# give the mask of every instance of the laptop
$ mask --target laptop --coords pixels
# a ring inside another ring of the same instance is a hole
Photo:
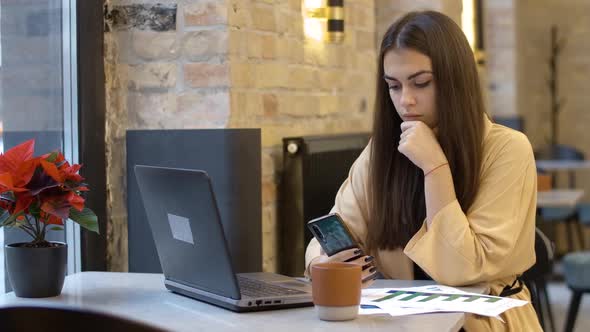
[[[165,278],[165,287],[173,292],[238,312],[255,311],[296,307],[313,305],[310,284],[291,277],[270,273],[234,273],[231,260],[210,178],[203,170],[195,170],[136,165],[135,174],[141,196]]]

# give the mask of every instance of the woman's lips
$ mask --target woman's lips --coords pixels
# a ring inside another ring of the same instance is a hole
[[[410,114],[408,115],[404,115],[402,116],[403,120],[407,121],[416,120],[422,117],[423,116],[419,115]]]

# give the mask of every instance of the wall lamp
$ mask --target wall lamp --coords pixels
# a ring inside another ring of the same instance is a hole
[[[305,35],[311,38],[321,41],[325,41],[333,43],[341,43],[344,39],[344,0],[304,0],[303,10]]]

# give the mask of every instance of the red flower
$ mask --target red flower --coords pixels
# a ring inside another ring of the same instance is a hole
[[[35,237],[35,241],[44,241],[45,233],[45,226],[33,226],[30,222],[55,225],[63,225],[64,220],[71,219],[87,229],[98,232],[98,226],[95,214],[85,207],[85,199],[80,196],[80,192],[89,191],[85,184],[81,182],[85,179],[78,173],[82,165],[76,164],[70,165],[61,152],[55,152],[33,158],[34,140],[29,140],[11,149],[0,155],[0,216],[5,219],[0,220],[0,226],[8,226],[19,227]],[[8,211],[8,218],[6,213],[2,211]]]

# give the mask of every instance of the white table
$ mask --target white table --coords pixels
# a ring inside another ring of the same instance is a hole
[[[590,169],[590,160],[578,160],[580,161],[572,160],[536,160],[537,169],[548,171],[577,170],[586,169]]]
[[[39,299],[18,298],[12,293],[0,295],[0,307],[27,305],[80,308],[122,316],[128,319],[144,322],[171,331],[282,331],[385,331],[389,332],[402,331],[458,331],[464,322],[464,313],[443,313],[396,317],[383,315],[375,316],[360,316],[353,321],[341,322],[325,322],[318,319],[313,307],[246,313],[236,313],[185,297],[173,293],[165,289],[163,275],[157,274],[119,273],[107,272],[84,272],[67,276],[62,294],[58,297]],[[424,285],[434,283],[421,281],[378,280],[373,287],[407,287]],[[477,286],[461,289],[472,292],[483,293],[487,288]]]
[[[584,194],[584,190],[571,189],[555,189],[557,190],[542,191],[537,193],[537,208],[554,207],[575,207],[579,202]]]

